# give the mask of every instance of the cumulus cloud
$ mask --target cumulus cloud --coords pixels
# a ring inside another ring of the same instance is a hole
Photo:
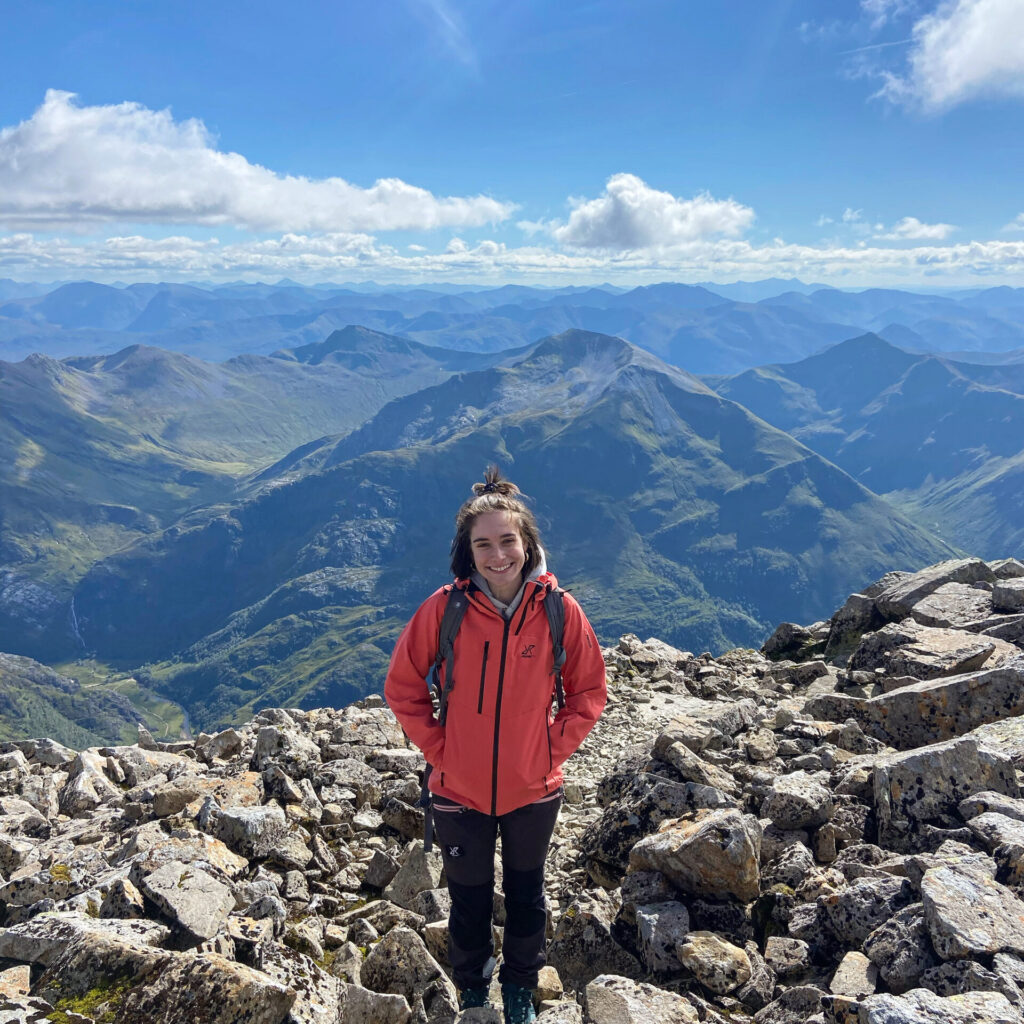
[[[755,219],[753,210],[731,199],[719,200],[704,192],[691,199],[680,199],[667,192],[654,189],[634,174],[618,173],[609,178],[603,195],[593,200],[576,199],[567,222],[553,228],[551,232],[556,241],[574,248],[622,251],[666,248],[716,236],[736,237]]]
[[[895,224],[890,232],[876,236],[880,239],[887,240],[943,240],[956,230],[956,226],[945,223],[926,224],[914,217],[906,216]]]
[[[0,130],[0,222],[15,229],[46,229],[87,226],[105,222],[231,225],[252,231],[353,232],[479,226],[508,219],[515,206],[485,196],[441,197],[396,178],[382,178],[366,189],[336,177],[317,179],[279,174],[250,162],[240,154],[220,151],[201,120],[175,121],[169,111],[154,111],[135,103],[99,106],[78,106],[72,93],[50,90],[38,110],[25,122]]]
[[[1024,212],[1022,212],[1012,221],[1005,225],[1002,229],[1005,232],[1024,231]]]
[[[919,19],[913,27],[913,39],[905,74],[884,73],[885,83],[879,94],[897,103],[931,112],[939,112],[966,101],[983,97],[1024,97],[1024,4],[1019,0],[944,0],[935,11]]]

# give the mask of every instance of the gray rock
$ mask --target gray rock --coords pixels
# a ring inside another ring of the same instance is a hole
[[[851,950],[844,957],[828,985],[832,994],[849,996],[858,999],[872,994],[876,991],[878,969],[864,954]]]
[[[988,591],[960,583],[945,583],[913,605],[911,615],[914,620],[923,625],[942,628],[949,627],[961,628],[973,621],[983,618],[992,613],[992,594]]]
[[[635,907],[635,917],[639,952],[644,963],[652,973],[677,973],[680,968],[680,961],[676,954],[677,945],[686,938],[690,925],[689,914],[685,905],[672,901],[644,905]]]
[[[457,993],[453,984],[447,979],[437,961],[431,956],[419,935],[407,928],[397,927],[389,931],[371,950],[361,970],[361,983],[374,992],[401,995],[415,1009],[416,1002],[421,999],[429,986],[436,982],[440,983],[441,993],[446,994],[454,1012],[458,1005]]]
[[[661,871],[681,892],[750,902],[759,895],[760,826],[755,818],[733,809],[699,811],[689,818],[664,823],[659,832],[641,839],[630,853],[629,867],[631,871],[640,870]]]
[[[999,581],[995,584],[992,594],[993,609],[999,612],[1010,613],[1024,611],[1024,578],[1014,578]]]
[[[808,944],[804,941],[785,936],[773,935],[768,937],[765,944],[765,960],[768,966],[780,979],[789,980],[806,974],[811,969],[811,964]]]
[[[236,853],[247,858],[266,858],[279,849],[284,842],[287,831],[285,815],[279,806],[271,804],[258,807],[238,807],[219,810],[212,819],[212,833]]]
[[[378,993],[357,984],[344,984],[342,988],[340,1021],[350,1024],[408,1024],[411,1017],[411,1010],[408,1002],[404,996],[384,993]]]
[[[297,729],[284,726],[267,725],[260,729],[250,764],[251,770],[263,772],[272,761],[279,763],[292,778],[299,778],[310,774],[320,765],[320,749],[314,742],[300,733]]]
[[[170,862],[144,878],[141,887],[143,893],[157,905],[164,914],[197,940],[213,938],[235,906],[231,889],[197,866],[178,862]]]
[[[799,771],[776,777],[772,784],[771,790],[761,806],[761,816],[769,819],[781,829],[788,830],[815,828],[828,820],[833,814],[833,801],[831,792],[804,771]]]
[[[993,750],[987,740],[983,746],[974,734],[961,738],[882,758],[876,764],[873,776],[874,804],[881,844],[900,850],[919,849],[918,835],[925,823],[951,817],[962,800],[974,793],[990,790],[1017,797],[1019,791],[1013,766],[1005,756]]]
[[[888,920],[881,923],[864,941],[863,951],[878,968],[882,979],[895,993],[903,992],[918,986],[924,972],[938,964],[939,960],[932,947],[923,904],[915,903],[898,911]]]
[[[988,563],[997,580],[1010,579],[1024,577],[1024,563],[1015,558],[1007,558]]]
[[[585,994],[586,1019],[591,1024],[650,1024],[654,1020],[660,1024],[698,1024],[700,1018],[695,1008],[683,997],[656,987],[612,974],[601,974],[587,984]]]
[[[850,596],[841,608],[836,611],[830,621],[830,628],[825,650],[826,657],[830,659],[850,651],[855,647],[862,635],[880,628],[885,622],[885,618],[879,610],[873,598],[865,594],[856,593]]]
[[[913,887],[907,879],[895,877],[880,877],[875,879],[861,878],[846,888],[820,898],[819,902],[826,914],[832,931],[844,946],[857,949],[879,925],[892,918],[895,913],[913,903],[916,897]]]
[[[103,918],[136,919],[145,918],[145,908],[142,895],[129,879],[115,879],[110,885],[100,907],[99,915]]]
[[[994,812],[1006,817],[1024,822],[1024,799],[994,792],[979,792],[968,797],[959,804],[957,810],[961,817],[966,821],[986,812]]]
[[[61,912],[34,917],[28,921],[0,930],[0,956],[23,962],[48,964],[65,949],[84,938],[91,942],[101,935],[114,935],[119,941],[145,946],[159,946],[167,942],[170,936],[170,929],[154,921],[104,920],[76,912]]]
[[[1020,1017],[1003,994],[992,992],[973,992],[945,999],[925,989],[915,989],[902,995],[878,994],[868,997],[861,1005],[859,1012],[859,1024],[1020,1024]]]
[[[612,935],[612,925],[618,908],[613,899],[601,890],[594,890],[580,895],[560,917],[547,953],[548,963],[555,968],[566,987],[580,991],[592,980],[601,974],[612,974],[635,978],[641,975],[641,966],[634,956],[616,942]]]
[[[946,997],[974,991],[1002,992],[1013,1004],[1019,1006],[1022,998],[1020,989],[1008,978],[1003,978],[998,974],[971,960],[957,960],[947,962],[929,969],[921,976],[921,987],[926,988],[940,996]]]
[[[972,817],[968,822],[968,826],[989,852],[994,852],[997,847],[1008,844],[1024,846],[1024,821],[991,811]]]
[[[822,997],[827,993],[815,986],[804,985],[791,988],[785,991],[776,999],[754,1015],[754,1024],[808,1024],[812,1016],[820,1010]]]
[[[936,951],[943,960],[967,959],[1003,951],[1024,953],[1024,904],[1006,887],[997,882],[983,870],[972,864],[952,864],[927,870],[921,882],[921,893],[927,925]]]
[[[960,583],[967,584],[983,581],[994,581],[995,575],[985,562],[979,559],[970,559],[949,560],[929,567],[893,583],[875,596],[876,604],[883,615],[890,619],[902,619],[910,615],[914,605],[946,583]]]
[[[717,994],[725,994],[740,988],[751,979],[752,970],[746,951],[722,939],[711,931],[693,931],[677,944],[676,953],[680,961],[704,987]]]
[[[384,890],[383,897],[400,906],[410,910],[417,895],[426,890],[435,889],[439,886],[443,867],[439,851],[435,849],[428,854],[424,852],[422,841],[416,840],[410,844],[405,853],[402,865],[392,881]]]

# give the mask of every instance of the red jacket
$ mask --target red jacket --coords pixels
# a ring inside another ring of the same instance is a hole
[[[449,695],[445,729],[436,722],[426,681],[437,652],[439,627],[450,587],[441,588],[422,604],[397,640],[385,684],[385,698],[411,740],[422,750],[433,770],[429,782],[430,791],[485,813],[501,815],[533,802],[556,789],[564,781],[560,767],[587,736],[606,704],[605,666],[595,634],[575,599],[564,594],[565,622],[563,643],[567,656],[563,672],[565,707],[552,717],[554,685],[552,643],[543,601],[558,580],[547,572],[536,580],[527,582],[522,601],[509,621],[504,619],[487,598],[465,579],[454,585],[468,590],[469,604],[454,643],[455,684]]]

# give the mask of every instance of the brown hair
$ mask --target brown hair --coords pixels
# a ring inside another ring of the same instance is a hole
[[[451,570],[455,578],[468,578],[474,570],[474,561],[471,549],[470,536],[474,520],[481,514],[504,511],[510,513],[516,521],[523,543],[526,557],[523,572],[525,579],[541,564],[541,547],[538,527],[533,514],[523,501],[518,486],[502,477],[497,465],[487,466],[483,482],[474,484],[472,489],[474,495],[463,503],[455,517],[455,533],[451,545]]]

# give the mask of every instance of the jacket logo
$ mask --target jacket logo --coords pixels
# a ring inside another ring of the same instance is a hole
[[[461,846],[457,845],[449,845],[446,849],[449,856],[453,858],[457,858],[463,856],[463,850]]]
[[[521,658],[533,658],[535,655],[535,644],[525,644],[521,653]]]

